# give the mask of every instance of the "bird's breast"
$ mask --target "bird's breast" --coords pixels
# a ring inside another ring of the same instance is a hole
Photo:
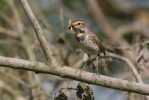
[[[78,41],[78,43],[77,43],[80,48],[85,52],[88,54],[93,55],[95,55],[99,53],[100,51],[99,46],[95,43],[93,42],[91,38],[90,39],[88,35],[86,35],[84,40],[82,41]]]
[[[82,42],[85,41],[86,35],[82,33],[76,33],[75,35],[76,39],[78,42]]]

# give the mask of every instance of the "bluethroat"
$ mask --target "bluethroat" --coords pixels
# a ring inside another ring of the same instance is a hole
[[[103,53],[106,57],[106,51],[110,52],[114,52],[113,51],[109,49],[102,45],[98,37],[87,27],[83,21],[79,20],[75,21],[72,21],[74,22],[69,21],[69,26],[67,27],[71,30],[74,30],[75,32],[75,36],[77,43],[78,46],[88,55],[88,59],[81,68],[81,72],[83,70],[86,65],[89,61],[91,57],[91,55],[96,55],[97,66],[96,70],[97,68],[97,73],[99,76],[98,69],[98,60],[101,53]]]

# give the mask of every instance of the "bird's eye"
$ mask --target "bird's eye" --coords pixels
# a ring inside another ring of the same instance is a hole
[[[77,24],[80,25],[80,23]]]

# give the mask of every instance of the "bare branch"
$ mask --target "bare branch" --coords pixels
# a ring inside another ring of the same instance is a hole
[[[38,21],[37,20],[30,7],[27,0],[20,0],[25,11],[34,29],[36,33],[38,39],[40,43],[45,55],[47,59],[47,61],[51,61],[51,64],[54,64],[56,66],[55,64],[58,64],[54,56],[54,54],[51,48],[45,38],[43,34],[43,32],[41,26],[40,26]]]
[[[84,82],[91,84],[93,84],[110,88],[126,91],[137,93],[145,95],[149,95],[149,85],[147,85],[130,81],[123,80],[109,77],[101,75],[100,74],[100,78],[97,76],[92,76],[93,74],[88,72],[82,71],[81,75],[80,77],[80,72],[76,73],[75,73],[77,69],[74,69],[70,67],[65,66],[61,67],[56,66],[54,69],[52,64],[50,65],[49,66],[44,63],[40,62],[33,62],[25,60],[13,58],[5,57],[0,57],[0,66],[2,66],[17,69],[22,69],[30,71],[35,71],[33,72],[39,73],[50,74],[63,77],[64,78],[68,78]]]
[[[113,58],[118,59],[125,62],[131,70],[134,75],[136,79],[139,83],[143,84],[143,81],[140,74],[138,72],[135,66],[129,59],[119,55],[113,54],[107,54],[107,56],[100,56],[100,58],[111,58],[109,57]],[[147,41],[142,43],[144,45],[149,42]],[[149,97],[147,96],[145,96],[147,100],[149,99]],[[90,61],[91,63],[94,59],[95,61],[95,58]]]
[[[14,28],[14,24],[11,18],[4,13],[4,12],[0,10],[0,17],[1,17],[13,28]]]
[[[19,34],[16,34],[18,33],[12,30],[1,27],[0,28],[0,32],[1,34],[5,34],[12,37],[17,38],[19,37]]]

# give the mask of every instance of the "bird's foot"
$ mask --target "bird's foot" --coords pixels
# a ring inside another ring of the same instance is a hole
[[[79,69],[75,72],[76,74],[79,70],[80,72],[79,76],[81,76],[81,73],[83,69]]]
[[[99,79],[100,78],[100,74],[98,73],[94,73],[92,76],[98,75]]]

